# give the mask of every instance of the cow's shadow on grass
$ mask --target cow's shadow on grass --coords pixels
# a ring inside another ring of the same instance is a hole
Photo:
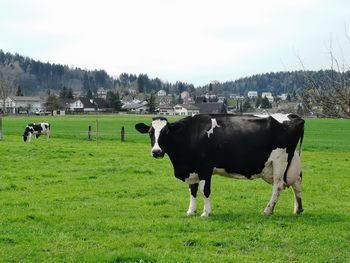
[[[323,212],[304,213],[300,215],[290,214],[282,215],[284,214],[276,214],[268,216],[264,215],[261,213],[243,213],[241,214],[233,212],[231,213],[216,213],[210,216],[210,220],[214,221],[227,222],[239,222],[262,223],[292,223],[299,222],[305,224],[309,224],[313,225],[318,224],[331,224],[344,222],[348,222],[350,219],[350,217],[343,214],[335,213],[321,213]]]

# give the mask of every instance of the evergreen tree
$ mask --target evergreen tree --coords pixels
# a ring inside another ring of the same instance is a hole
[[[18,96],[24,96],[21,90],[21,87],[19,86],[18,85],[17,90],[15,95]]]
[[[290,102],[291,102],[291,97],[289,93],[288,94],[286,98],[287,101]]]
[[[255,103],[255,107],[258,108],[261,106],[262,102],[262,100],[261,95],[258,95],[258,96]]]
[[[65,85],[60,92],[59,95],[60,98],[67,98],[67,88]]]
[[[89,89],[88,91],[87,89],[86,97],[90,99],[94,98],[93,97],[92,91]]]
[[[74,96],[72,88],[68,88],[67,91],[67,93],[66,98],[70,99],[74,99]]]
[[[268,99],[267,100],[266,96],[262,99],[261,108],[263,109],[272,108],[272,106]]]
[[[113,91],[108,91],[107,94],[106,99],[108,106],[109,107],[113,109],[113,110],[120,111],[121,109],[122,103],[121,105],[120,97],[118,92],[116,93],[111,92]]]
[[[180,93],[177,100],[177,104],[183,104],[183,98],[182,100]]]
[[[247,100],[245,100],[242,106],[242,111],[245,112],[252,107],[251,106],[251,105],[249,101]]]
[[[155,97],[153,93],[151,93],[149,98],[148,101],[149,110],[151,113],[155,111],[156,107],[155,101]]]

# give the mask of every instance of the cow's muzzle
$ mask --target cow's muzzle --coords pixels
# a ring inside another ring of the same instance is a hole
[[[154,149],[156,150],[152,150],[151,155],[155,158],[162,158],[164,157],[164,153],[163,151],[159,149]]]
[[[23,141],[26,142],[27,140],[27,136],[26,135],[22,135],[23,137]]]

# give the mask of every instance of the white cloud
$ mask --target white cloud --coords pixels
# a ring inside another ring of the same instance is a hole
[[[240,74],[247,75],[259,72],[284,70],[282,64],[293,65],[297,59],[291,62],[295,48],[302,53],[311,51],[310,57],[317,57],[312,51],[321,56],[325,46],[319,40],[327,40],[329,30],[334,31],[334,18],[338,19],[337,28],[344,25],[338,20],[343,18],[347,22],[350,4],[344,1],[288,0],[283,1],[269,0],[231,1],[227,0],[209,1],[199,1],[181,0],[177,1],[155,0],[144,1],[140,0],[118,1],[107,0],[93,1],[76,1],[16,0],[6,4],[6,9],[12,9],[14,15],[0,18],[0,30],[5,33],[0,36],[0,44],[5,51],[18,52],[41,60],[89,68],[104,68],[113,76],[122,72],[145,73],[172,81],[184,80],[198,84],[204,84],[211,79],[228,80]]]

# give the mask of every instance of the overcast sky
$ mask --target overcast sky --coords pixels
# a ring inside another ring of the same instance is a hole
[[[238,0],[197,1],[191,0],[90,0],[0,0],[0,48],[5,52],[17,53],[44,62],[57,63],[89,69],[104,69],[114,77],[124,72],[136,74],[145,73],[152,77],[158,77],[165,81],[183,81],[203,86],[213,80],[225,81],[260,73],[302,69],[298,57],[302,58],[305,68],[315,70],[329,67],[330,63],[328,52],[331,43],[339,59],[350,58],[350,42],[345,35],[346,27],[350,36],[350,0]]]

